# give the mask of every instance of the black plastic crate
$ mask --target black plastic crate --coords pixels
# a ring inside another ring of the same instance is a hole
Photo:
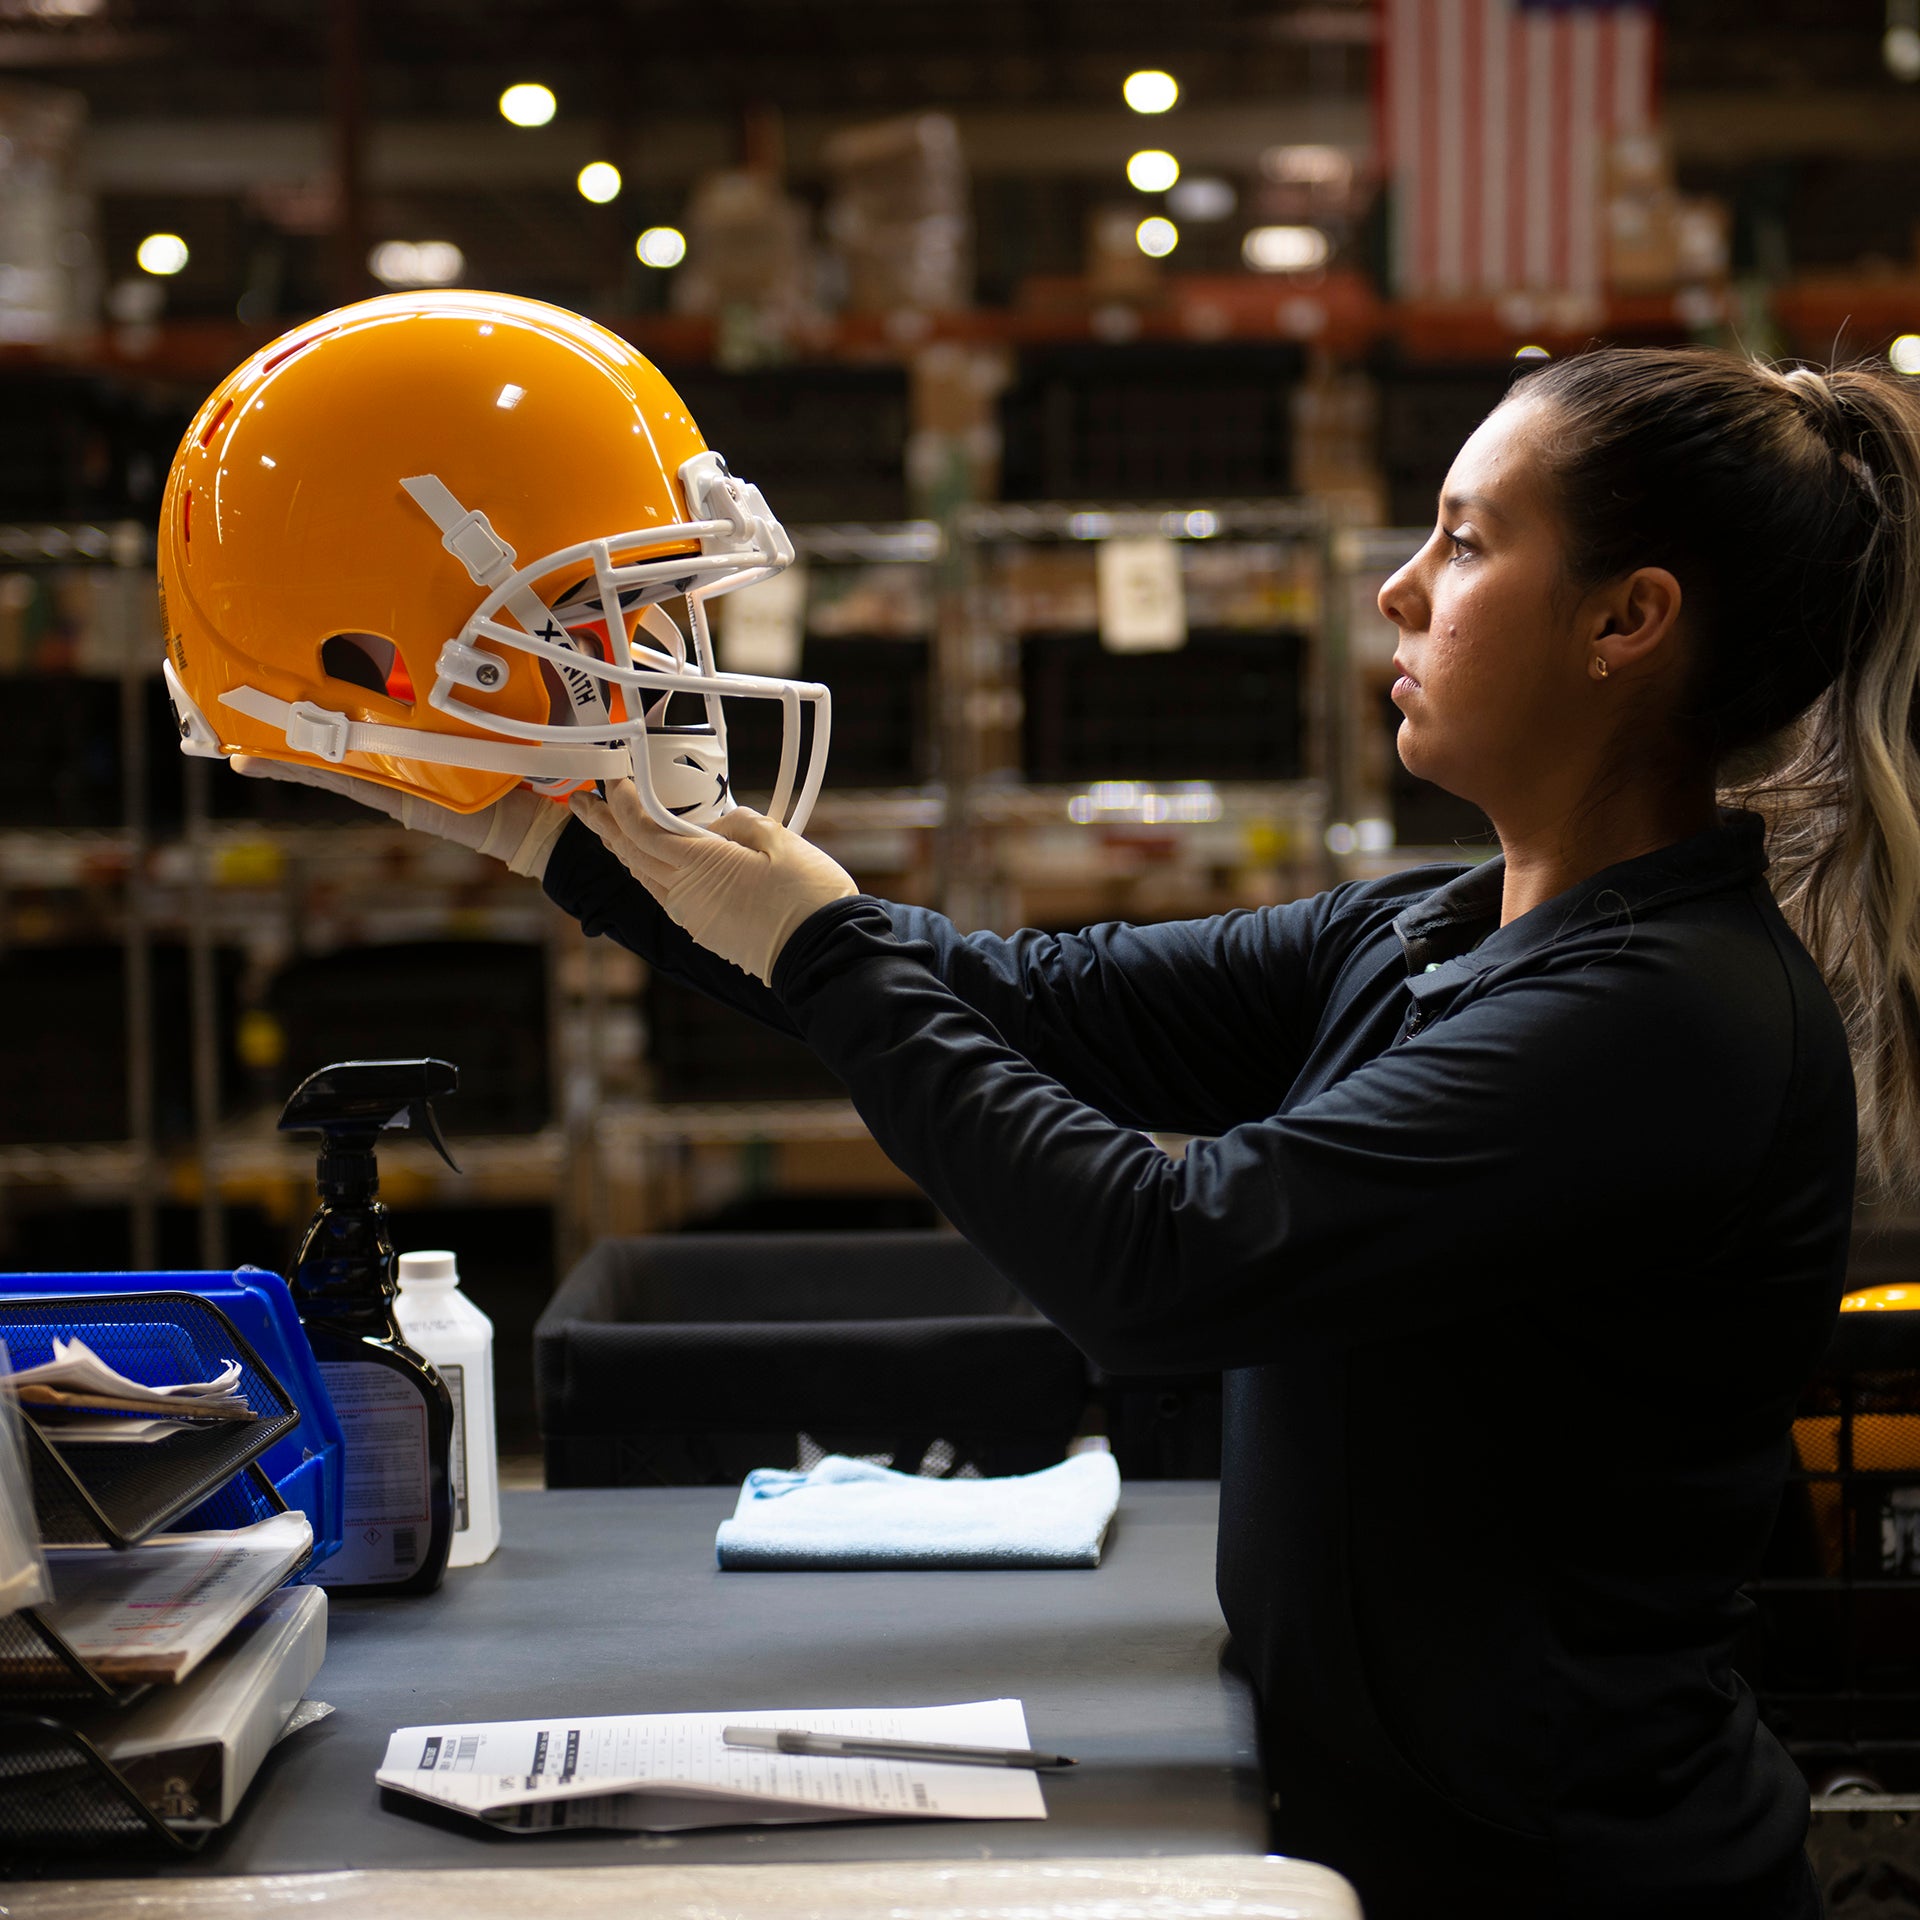
[[[0,989],[25,1015],[14,1022],[0,1057],[0,1145],[79,1144],[124,1140],[129,1136],[124,948],[104,943],[20,946],[0,957]],[[161,1138],[184,1138],[193,1128],[188,955],[177,943],[152,948],[154,1127]],[[242,1078],[234,1046],[241,954],[225,948],[215,951],[216,1044],[222,1112],[231,1112],[239,1101]]]
[[[1440,489],[1457,451],[1489,412],[1502,400],[1516,374],[1513,363],[1490,367],[1391,369],[1380,374],[1379,457],[1387,485],[1389,522],[1396,526],[1432,525]]]
[[[683,986],[655,970],[649,970],[643,1000],[656,1099],[668,1102],[843,1098],[845,1087],[801,1041],[776,1031]]]
[[[192,402],[92,376],[41,369],[0,372],[0,413],[7,430],[0,438],[0,521],[58,521],[152,518],[170,463],[192,413]]]
[[[440,1057],[460,1068],[460,1089],[441,1117],[448,1135],[537,1132],[551,1116],[545,950],[531,942],[472,940],[398,943],[342,949],[292,962],[271,982],[266,1000],[285,1037],[281,1073],[287,1088],[334,1060]]]
[[[124,823],[126,804],[121,747],[121,690],[118,681],[65,674],[24,673],[1,682],[14,728],[7,755],[0,757],[0,827],[24,829],[101,830]],[[149,770],[148,805],[158,819],[180,817],[179,737],[158,678],[142,688],[142,717]]]
[[[1292,492],[1291,396],[1304,364],[1299,348],[1279,342],[1269,345],[1078,347],[1027,353],[1000,407],[1003,437],[1002,494],[1008,500],[1169,501],[1281,496]]]
[[[804,1434],[823,1450],[890,1455],[898,1469],[916,1471],[937,1439],[947,1443],[949,1468],[970,1462],[983,1474],[1032,1471],[1060,1460],[1087,1402],[1087,1364],[1066,1336],[1033,1313],[975,1249],[953,1234],[907,1232],[656,1236],[600,1242],[566,1278],[535,1330],[548,1485],[735,1484],[754,1467],[794,1465]]]
[[[1111,779],[1257,781],[1295,779],[1302,773],[1303,671],[1306,642],[1296,631],[1195,631],[1177,652],[1118,654],[1104,650],[1093,634],[1032,634],[1021,642],[1024,772],[1031,783],[1063,783]]]
[[[921,785],[930,777],[929,746],[930,647],[925,640],[809,636],[803,646],[798,677],[827,684],[833,697],[827,784],[830,789],[872,789]],[[736,792],[751,804],[761,804],[777,771],[781,733],[780,714],[773,702],[734,699],[728,707],[729,754]],[[811,739],[811,707],[803,709],[803,740]]]
[[[721,452],[733,472],[761,488],[772,511],[785,522],[890,521],[906,517],[905,447],[910,424],[906,370],[897,366],[808,365],[729,373],[703,368],[667,369],[708,445]]]

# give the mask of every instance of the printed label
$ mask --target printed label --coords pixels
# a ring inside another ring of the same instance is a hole
[[[457,1364],[435,1363],[452,1399],[454,1415],[450,1465],[450,1474],[453,1510],[453,1528],[456,1533],[467,1531],[470,1524],[466,1463],[467,1444],[464,1393],[464,1366]]]
[[[320,1371],[342,1427],[345,1454],[343,1543],[339,1552],[321,1566],[316,1577],[322,1586],[386,1583],[410,1578],[423,1557],[431,1522],[427,1407],[418,1388],[398,1371],[370,1361],[320,1362]]]

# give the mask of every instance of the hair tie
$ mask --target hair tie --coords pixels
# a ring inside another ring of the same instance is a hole
[[[1868,463],[1856,452],[1840,451],[1837,456],[1840,464],[1860,486],[1877,512],[1883,509],[1883,501],[1879,485]]]
[[[1825,374],[1813,367],[1796,367],[1780,377],[1791,398],[1803,407],[1803,416],[1832,452],[1849,479],[1860,488],[1876,514],[1885,510],[1881,487],[1870,465],[1858,451],[1847,445],[1850,406],[1844,393],[1836,389]],[[1870,423],[1860,422],[1862,432],[1872,431]]]

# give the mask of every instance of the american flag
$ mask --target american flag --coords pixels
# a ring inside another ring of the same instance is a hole
[[[1384,0],[1381,139],[1392,192],[1395,289],[1402,295],[1456,297],[1519,290],[1597,295],[1603,287],[1606,237],[1602,207],[1607,156],[1615,139],[1654,128],[1656,31],[1651,7],[1600,0]]]

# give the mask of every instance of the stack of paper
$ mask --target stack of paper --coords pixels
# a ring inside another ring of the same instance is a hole
[[[53,1360],[14,1373],[13,1384],[17,1397],[35,1421],[58,1444],[153,1442],[193,1425],[250,1420],[256,1416],[238,1389],[241,1368],[231,1359],[214,1380],[151,1386],[128,1379],[101,1359],[81,1340],[53,1337]]]
[[[104,1678],[117,1682],[176,1682],[193,1670],[247,1613],[276,1588],[310,1551],[313,1533],[305,1513],[292,1510],[235,1530],[166,1535],[122,1552],[103,1547],[61,1547],[47,1551],[55,1596],[39,1613],[74,1652]]]
[[[1036,1776],[1028,1770],[870,1758],[827,1758],[727,1747],[722,1728],[741,1725],[1023,1749],[1030,1745],[1021,1701],[999,1700],[938,1707],[640,1715],[411,1727],[395,1732],[376,1776],[380,1784],[463,1812],[514,1833],[596,1826],[662,1832],[732,1824],[777,1824],[871,1818],[1043,1819],[1047,1810]]]
[[[13,1391],[55,1446],[97,1446],[101,1442],[149,1444],[190,1427],[254,1419],[253,1410],[240,1393],[240,1362],[230,1358],[215,1380],[180,1380],[169,1386],[147,1386],[116,1371],[82,1340],[64,1340],[54,1333],[54,1357],[13,1374]]]

